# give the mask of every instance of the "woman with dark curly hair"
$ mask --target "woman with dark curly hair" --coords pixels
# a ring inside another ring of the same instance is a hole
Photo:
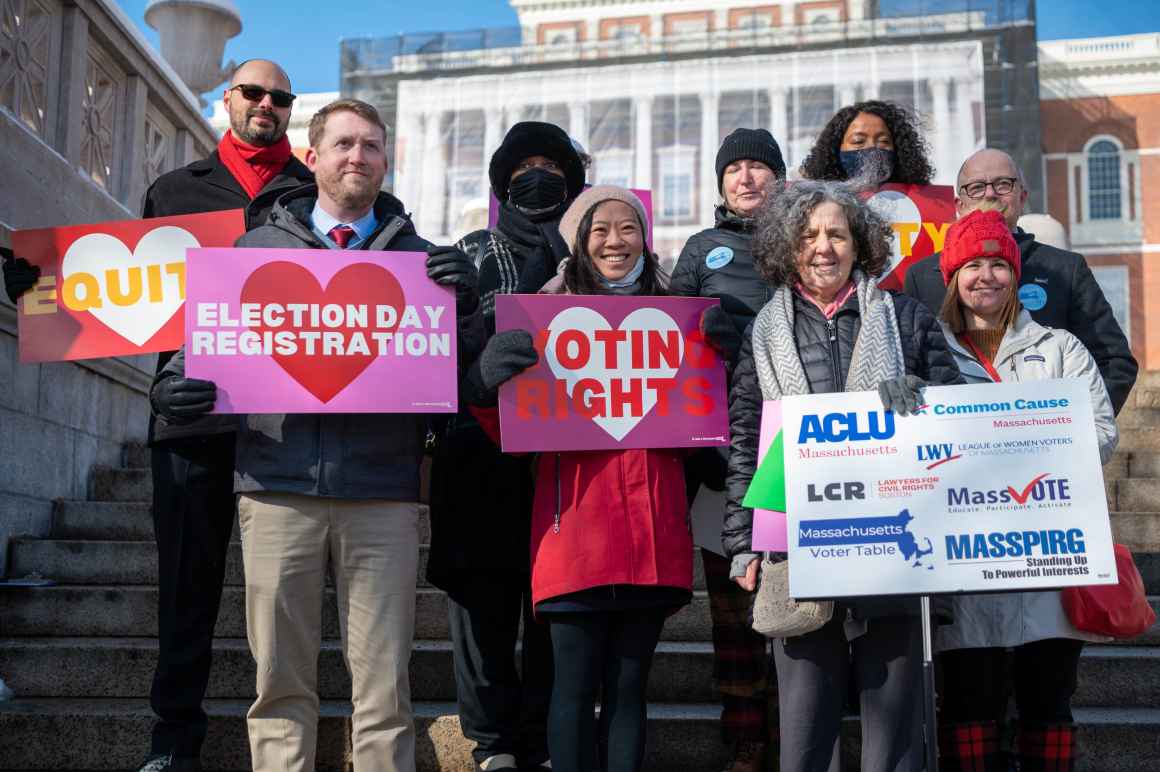
[[[921,387],[962,382],[938,322],[920,302],[879,290],[875,279],[889,264],[891,228],[843,183],[798,182],[769,202],[759,217],[753,245],[758,271],[774,287],[772,299],[760,310],[742,347],[732,381],[729,407],[732,444],[727,482],[728,502],[722,542],[732,560],[730,575],[745,589],[754,591],[761,571],[787,558],[773,552],[762,562],[752,548],[753,511],[742,504],[756,466],[762,402],[792,395],[879,390],[885,409],[904,415],[918,407]],[[923,768],[919,604],[915,598],[869,597],[835,603],[832,618],[818,629],[796,637],[772,639],[773,656],[778,680],[782,772],[836,772],[840,767],[840,727],[847,684],[853,679],[860,694],[863,745],[861,767],[864,772],[910,772]]]
[[[860,179],[873,186],[887,183],[930,184],[934,171],[929,160],[930,147],[920,132],[917,115],[894,103],[870,100],[842,108],[826,124],[801,167],[801,173],[806,179],[840,181]]]

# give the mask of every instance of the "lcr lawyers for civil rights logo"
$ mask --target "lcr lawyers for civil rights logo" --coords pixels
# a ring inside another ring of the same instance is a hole
[[[929,558],[935,552],[929,537],[923,537],[926,546],[922,546],[910,528],[914,520],[908,509],[903,509],[897,515],[805,520],[799,522],[797,530],[799,548],[807,548],[814,559],[853,559],[897,556],[907,561],[913,561],[913,567],[925,567],[932,571],[934,567]]]

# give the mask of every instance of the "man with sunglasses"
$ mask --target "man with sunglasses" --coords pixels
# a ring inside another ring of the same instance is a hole
[[[1041,243],[1016,225],[1028,198],[1024,176],[1008,153],[995,149],[983,149],[968,157],[957,174],[956,209],[959,219],[982,206],[998,207],[1021,249],[1022,265],[1019,298],[1035,321],[1044,326],[1064,329],[1076,335],[1096,360],[1115,410],[1119,412],[1135,382],[1138,366],[1131,352],[1129,344],[1096,280],[1082,255]],[[937,316],[946,292],[937,254],[911,265],[906,275],[904,293],[920,300]]]
[[[152,733],[151,750],[139,772],[200,771],[200,750],[207,732],[207,717],[202,706],[210,672],[213,632],[219,610],[228,543],[235,517],[233,486],[236,423],[231,416],[204,416],[184,421],[159,417],[149,423],[155,536],[158,549],[158,658],[151,690],[151,705],[157,717]],[[315,181],[311,171],[293,155],[285,135],[294,99],[287,74],[273,61],[254,59],[237,66],[223,95],[231,126],[210,156],[160,176],[145,193],[142,217],[152,218],[245,208],[247,231],[264,223],[278,195]],[[2,255],[5,288],[13,302],[34,285],[41,269],[9,253]],[[174,384],[173,399],[201,400],[195,383]],[[173,352],[163,352],[157,361],[159,373]]]
[[[158,718],[153,728],[150,754],[140,772],[200,771],[200,750],[206,735],[207,718],[202,706],[211,666],[212,640],[221,598],[227,548],[235,518],[233,485],[236,423],[231,416],[206,416],[190,420],[174,420],[161,416],[151,423],[153,510],[158,555],[159,605],[158,611],[159,653],[151,693],[151,705]],[[248,231],[264,223],[278,196],[315,180],[309,169],[293,155],[285,134],[294,98],[287,75],[276,63],[264,60],[244,61],[233,74],[223,96],[231,124],[212,155],[159,177],[146,193],[142,216],[146,218],[245,208]],[[170,354],[159,356],[158,371],[167,363]],[[185,396],[197,398],[195,384]]]

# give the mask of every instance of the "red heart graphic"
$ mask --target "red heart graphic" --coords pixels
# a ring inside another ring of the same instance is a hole
[[[344,267],[333,276],[324,291],[315,275],[305,268],[292,262],[278,261],[266,264],[251,274],[242,288],[241,303],[276,303],[284,305],[289,303],[355,305],[366,305],[372,327],[377,304],[394,306],[401,316],[405,303],[403,289],[394,275],[383,267],[368,263],[359,263]],[[359,376],[375,359],[374,355],[325,356],[316,348],[315,354],[309,356],[300,340],[298,350],[294,355],[273,354],[272,358],[296,381],[323,403],[328,402]],[[344,345],[349,345],[351,334],[359,330],[343,327],[335,329],[305,324],[294,331],[338,332],[343,335]],[[273,328],[262,325],[252,329],[260,334],[268,330],[286,330],[291,319],[287,313],[287,326]],[[373,352],[376,343],[369,339],[369,330],[362,330]],[[392,332],[397,325],[390,328],[373,328],[375,332]]]

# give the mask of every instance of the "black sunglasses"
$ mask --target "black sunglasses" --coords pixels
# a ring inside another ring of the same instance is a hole
[[[278,89],[268,89],[252,84],[240,84],[230,88],[229,91],[238,90],[247,101],[260,102],[269,93],[273,105],[280,108],[289,108],[296,98],[295,94]]]

